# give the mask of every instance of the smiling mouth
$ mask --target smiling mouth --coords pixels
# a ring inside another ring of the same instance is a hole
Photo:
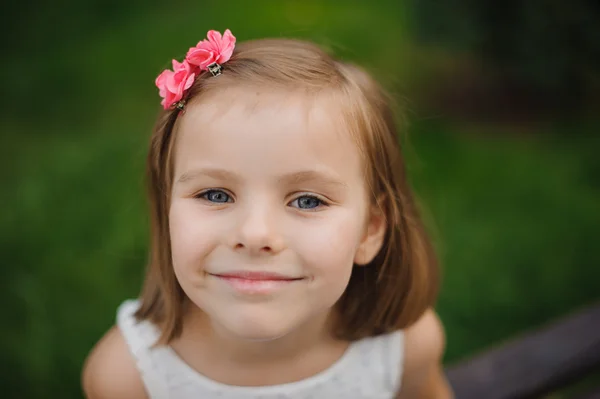
[[[295,277],[283,275],[277,273],[257,272],[248,272],[243,271],[239,272],[221,273],[219,274],[207,273],[211,276],[225,283],[239,293],[250,294],[268,294],[287,287],[292,284],[304,280],[304,277]]]
[[[294,281],[304,279],[301,277],[295,277],[284,275],[277,273],[262,272],[246,271],[240,271],[238,272],[232,272],[215,274],[211,273],[207,273],[213,276],[226,279],[236,279],[252,281]]]

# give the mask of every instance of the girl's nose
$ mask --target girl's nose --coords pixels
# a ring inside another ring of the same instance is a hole
[[[276,254],[282,251],[285,245],[277,222],[275,212],[267,207],[255,207],[244,210],[242,214],[237,215],[240,219],[236,227],[233,237],[232,246],[235,251],[247,253],[254,256],[264,254]]]

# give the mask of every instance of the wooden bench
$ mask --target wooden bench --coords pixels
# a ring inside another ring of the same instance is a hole
[[[583,396],[582,396],[577,399],[600,399],[600,387],[592,392],[589,392]]]
[[[497,347],[451,366],[446,370],[457,399],[500,399],[537,398],[582,379],[591,372],[600,369],[600,302],[547,326],[521,336]],[[598,392],[590,393],[581,399],[600,399],[600,381],[597,381]]]

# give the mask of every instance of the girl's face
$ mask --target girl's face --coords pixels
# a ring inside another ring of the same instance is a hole
[[[381,245],[385,228],[383,218],[371,209],[363,165],[354,138],[342,129],[340,112],[299,95],[232,89],[210,97],[202,103],[191,103],[181,117],[175,148],[174,180],[169,218],[174,272],[184,292],[209,318],[212,324],[242,339],[265,340],[279,338],[315,320],[324,320],[347,286],[354,263],[366,264],[375,256]]]

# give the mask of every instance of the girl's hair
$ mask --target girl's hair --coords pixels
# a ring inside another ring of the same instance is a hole
[[[336,305],[335,333],[340,339],[355,340],[407,327],[418,319],[428,307],[433,305],[438,289],[438,268],[432,247],[420,219],[407,181],[393,114],[388,97],[376,82],[366,73],[356,66],[335,60],[316,45],[308,42],[284,39],[263,39],[238,44],[232,57],[224,66],[223,74],[217,77],[205,72],[196,79],[187,95],[187,106],[210,94],[228,87],[254,87],[279,89],[315,95],[326,95],[339,105],[347,129],[355,137],[366,166],[366,176],[372,192],[372,200],[385,214],[387,229],[382,248],[371,263],[365,266],[354,266],[348,286]],[[168,216],[173,176],[173,152],[179,109],[169,109],[161,112],[152,136],[147,162],[147,167],[151,220],[151,252],[146,278],[141,296],[141,306],[136,315],[138,319],[150,320],[159,326],[162,333],[158,343],[167,343],[181,334],[184,308],[188,301],[174,274],[172,263]]]

